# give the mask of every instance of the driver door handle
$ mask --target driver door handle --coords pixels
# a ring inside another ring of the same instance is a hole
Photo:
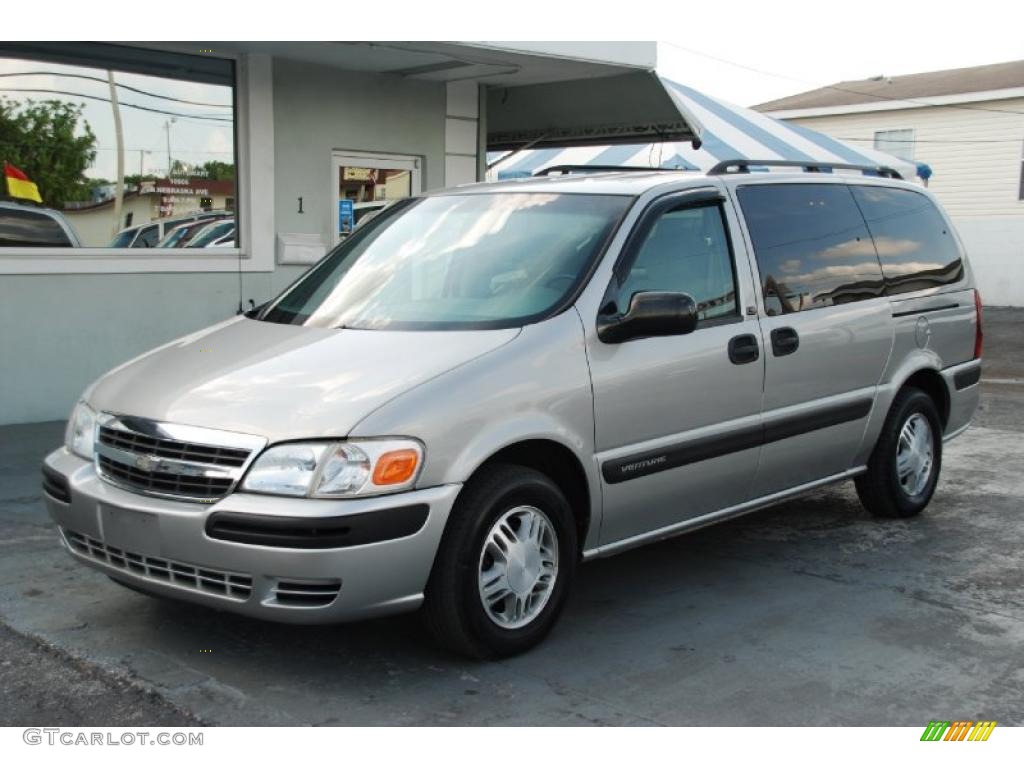
[[[729,358],[732,363],[738,365],[749,363],[758,360],[759,356],[759,345],[756,337],[752,334],[744,334],[733,337],[729,342],[728,347]]]

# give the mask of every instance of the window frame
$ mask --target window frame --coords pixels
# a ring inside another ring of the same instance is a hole
[[[132,273],[273,272],[275,261],[273,126],[273,97],[272,58],[266,54],[247,54],[224,51],[216,53],[216,58],[232,60],[235,72],[234,92],[235,178],[235,209],[240,222],[238,247],[200,250],[209,252],[187,253],[187,249],[66,247],[40,248],[0,247],[0,275],[53,274],[128,274]],[[195,55],[194,49],[183,46],[118,44],[124,48],[134,48],[143,59],[148,52],[157,51]]]
[[[894,156],[908,163],[916,163],[916,128],[911,128],[903,127],[901,128],[889,128],[877,129],[873,131],[873,135],[872,148],[880,152],[884,152]],[[910,157],[906,157],[897,154],[888,149],[878,146],[879,138],[880,134],[893,134],[895,133],[909,133],[910,137],[910,142],[905,142],[909,149]]]
[[[633,266],[655,223],[665,214],[681,210],[704,207],[714,207],[718,209],[726,239],[726,245],[729,257],[735,297],[735,313],[698,321],[694,331],[741,322],[744,316],[737,260],[737,253],[726,207],[730,201],[718,187],[699,187],[669,193],[650,202],[634,223],[613,265],[612,272],[599,305],[598,316],[606,315],[610,304],[615,304],[616,311],[621,313],[627,309],[618,306],[618,297],[629,270]]]

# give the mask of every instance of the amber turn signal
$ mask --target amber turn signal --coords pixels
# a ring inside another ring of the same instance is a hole
[[[409,449],[401,449],[382,454],[378,459],[375,466],[372,478],[374,485],[385,486],[403,483],[412,478],[417,468],[418,460],[418,455],[416,451]]]

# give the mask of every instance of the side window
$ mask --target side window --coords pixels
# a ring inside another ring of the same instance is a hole
[[[157,224],[143,229],[132,245],[132,247],[155,247],[159,240],[159,228]]]
[[[882,274],[871,238],[849,188],[840,184],[759,184],[739,187],[738,196],[751,238],[760,274],[766,310],[769,315],[777,315],[857,301],[880,296],[883,289]]]
[[[943,218],[929,198],[922,194],[910,190],[873,186],[854,186],[853,194],[863,214],[874,241],[885,279],[888,293],[895,294],[930,288],[959,281],[963,275],[962,259],[954,238]]]
[[[0,207],[0,247],[66,247],[72,245],[66,234],[57,221],[46,215],[28,210],[21,210],[17,208]]]
[[[698,308],[698,317],[702,321],[738,314],[732,255],[721,208],[716,204],[667,211],[661,215],[649,230],[618,290],[616,302],[619,311],[625,311],[633,294],[640,291],[666,291],[686,293],[694,299]]]

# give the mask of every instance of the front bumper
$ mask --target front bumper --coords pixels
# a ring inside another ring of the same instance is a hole
[[[453,484],[376,498],[340,500],[301,499],[234,493],[213,504],[182,502],[135,494],[103,482],[91,464],[61,447],[44,460],[44,496],[49,514],[61,529],[61,540],[74,558],[140,590],[265,619],[293,623],[326,623],[347,621],[415,609],[420,603],[447,518],[461,486]],[[291,518],[308,532],[310,519],[323,518],[337,533],[339,520],[353,515],[354,530],[365,532],[350,546],[312,549],[308,540],[300,546],[270,546],[211,538],[206,531],[209,518],[218,513],[276,522]],[[425,523],[411,534],[387,524],[388,510],[427,507]],[[389,531],[387,540],[365,543],[366,521],[380,520],[373,530]],[[59,488],[61,476],[66,479],[66,488]]]

